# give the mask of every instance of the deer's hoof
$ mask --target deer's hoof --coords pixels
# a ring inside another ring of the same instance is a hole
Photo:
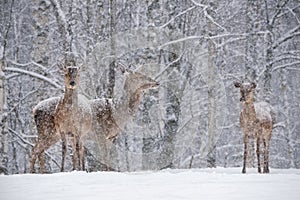
[[[270,172],[268,168],[264,168],[263,173],[269,173]]]

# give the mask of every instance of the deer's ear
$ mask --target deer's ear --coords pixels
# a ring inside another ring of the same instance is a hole
[[[236,82],[234,82],[234,86],[238,88],[240,88],[241,84],[242,83]]]
[[[118,61],[113,61],[113,63],[110,63],[114,65],[114,69],[118,69],[124,74],[126,71],[125,65],[119,61],[117,62]]]
[[[60,71],[65,71],[66,67],[65,66],[62,62],[58,62],[57,65]]]
[[[79,72],[82,71],[82,70],[84,66],[85,65],[82,64],[78,65],[78,70]]]
[[[64,74],[64,75],[68,74],[67,66],[63,60],[59,60],[57,63],[57,65],[59,69],[60,73]]]
[[[251,88],[254,88],[252,89],[256,88],[256,83],[252,82],[251,84]]]
[[[119,64],[119,68],[123,74],[127,71],[126,70],[124,66],[120,65]]]

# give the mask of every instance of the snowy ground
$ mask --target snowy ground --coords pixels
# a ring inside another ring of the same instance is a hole
[[[0,199],[3,200],[65,200],[74,200],[78,199],[91,200],[97,200],[101,199],[110,200],[118,199],[127,200],[149,200],[168,199],[172,200],[181,199],[200,199],[204,200],[211,199],[223,200],[228,199],[251,200],[255,199],[268,200],[300,200],[300,170],[294,169],[283,170],[281,169],[271,169],[271,174],[257,174],[254,169],[250,169],[246,175],[241,173],[241,168],[218,168],[216,169],[169,170],[154,172],[136,172],[132,173],[100,172],[91,173],[79,172],[62,173],[42,175],[37,174],[13,175],[8,176],[0,175]]]

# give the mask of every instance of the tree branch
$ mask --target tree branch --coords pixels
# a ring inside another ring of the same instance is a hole
[[[51,85],[58,89],[63,90],[63,87],[60,85],[56,83],[53,80],[46,77],[37,73],[21,69],[18,68],[8,67],[4,69],[4,71],[11,72],[15,72],[31,76],[38,79],[42,80],[49,83]]]
[[[273,68],[272,71],[272,72],[282,68],[287,68],[294,65],[299,65],[300,63],[300,61],[296,61],[298,62],[294,62],[281,65]]]
[[[283,8],[288,2],[290,0],[285,0],[282,4],[281,6],[280,3],[282,1],[278,1],[277,6],[276,4],[276,8],[277,8],[275,13],[274,15],[270,20],[269,25],[273,26],[275,22],[275,21],[278,17],[281,12],[282,12]]]
[[[23,137],[27,135],[20,134],[12,129],[10,128],[8,128],[8,130],[21,140],[23,143],[28,145],[32,147],[34,146],[32,143],[24,139]],[[45,150],[45,154],[50,157],[50,158],[60,169],[60,166],[56,160],[46,151]],[[23,148],[27,149],[24,145]],[[22,146],[20,143],[19,144]]]
[[[193,6],[189,8],[184,11],[181,12],[175,16],[163,25],[158,28],[164,28],[165,27],[173,21],[178,17],[184,14],[185,14],[191,10],[194,10],[192,9],[196,8],[196,6]]]
[[[283,37],[277,40],[277,42],[273,45],[272,46],[273,49],[275,49],[283,43],[291,39],[296,36],[299,36],[300,35],[300,31],[297,30],[300,30],[300,25],[291,30]]]

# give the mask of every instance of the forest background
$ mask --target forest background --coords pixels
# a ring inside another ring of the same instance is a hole
[[[233,85],[233,81],[253,81],[258,84],[254,99],[268,102],[273,106],[276,116],[270,150],[270,165],[274,168],[300,168],[300,160],[300,4],[299,0],[149,0],[143,1],[131,0],[2,0],[0,4],[0,123],[0,171],[11,174],[28,172],[31,149],[37,138],[37,133],[32,116],[32,109],[41,100],[63,94],[64,84],[62,73],[57,66],[68,54],[74,55],[81,66],[80,92],[90,99],[105,97],[117,99],[122,91],[124,76],[113,68],[113,60],[120,60],[135,70],[155,79],[161,83],[159,88],[145,93],[134,119],[130,121],[114,143],[114,155],[110,164],[112,169],[119,171],[156,170],[167,168],[237,167],[242,165],[243,137],[239,127],[239,115],[240,111],[239,92]],[[61,158],[61,144],[59,143],[47,150],[46,163],[48,171],[57,172]],[[87,147],[87,165],[89,169],[100,170],[107,164],[96,158],[93,151]],[[249,165],[255,165],[254,150]],[[69,157],[68,164],[70,171],[71,165]]]

